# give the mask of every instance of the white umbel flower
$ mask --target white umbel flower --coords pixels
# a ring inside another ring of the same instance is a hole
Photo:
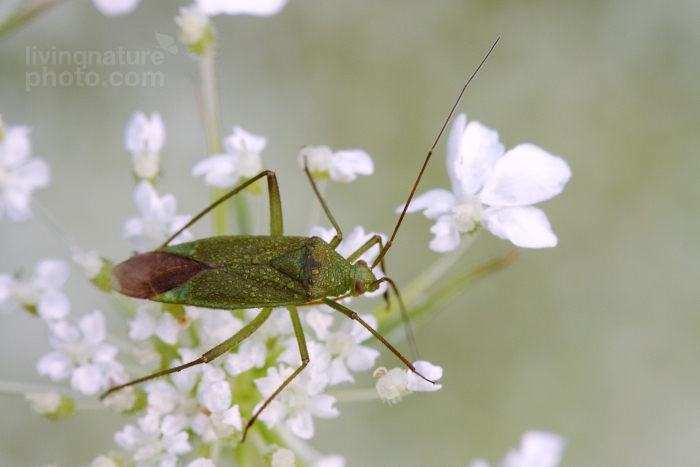
[[[303,439],[311,439],[314,434],[313,416],[324,418],[333,418],[340,414],[334,406],[335,397],[321,393],[327,384],[319,383],[319,379],[302,372],[274,399],[260,415],[260,419],[270,428],[284,421],[287,429],[293,434]],[[255,383],[262,396],[266,398],[270,397],[293,372],[292,368],[282,365],[279,370],[274,367],[268,369],[266,377],[256,379]],[[262,401],[254,408],[255,412],[263,405]]]
[[[136,9],[141,0],[93,0],[94,6],[104,15],[110,17],[122,16],[130,13]]]
[[[456,118],[448,140],[447,168],[452,184],[452,192],[442,189],[433,189],[413,199],[407,213],[423,210],[425,216],[437,221],[430,230],[436,236],[430,243],[430,249],[439,252],[453,251],[460,243],[460,233],[472,234],[481,225],[498,237],[509,240],[516,246],[531,248],[553,247],[558,243],[544,212],[532,205],[549,199],[560,193],[571,176],[570,168],[565,161],[532,144],[522,144],[504,153],[504,145],[498,141],[498,133],[475,121],[467,123],[466,114],[460,114]],[[403,211],[401,205],[396,212]]]
[[[371,175],[375,169],[370,155],[361,149],[341,150],[334,152],[327,146],[306,146],[301,149],[299,153],[299,162],[303,169],[305,164],[311,174],[316,177],[323,178],[329,178],[335,182],[348,183],[356,180],[357,175]]]
[[[226,153],[212,156],[205,159],[196,164],[192,170],[192,176],[203,176],[207,185],[219,188],[230,188],[237,184],[241,178],[248,179],[262,172],[262,161],[260,153],[264,150],[268,140],[264,137],[252,134],[247,132],[237,125],[233,127],[233,133],[224,140]]]
[[[144,252],[152,250],[159,246],[171,235],[175,233],[192,218],[188,215],[176,215],[177,201],[173,195],[169,194],[159,197],[154,187],[148,182],[144,180],[139,183],[134,190],[133,199],[141,213],[141,217],[136,217],[128,219],[124,226],[123,233],[123,238],[140,252]],[[183,243],[193,239],[192,234],[186,230],[179,235],[171,244]]]
[[[106,335],[105,319],[102,313],[97,310],[80,318],[77,327],[62,320],[52,325],[50,343],[55,350],[43,356],[37,363],[37,370],[40,375],[48,376],[55,381],[70,378],[72,388],[85,395],[93,395],[108,389],[114,385],[126,382],[126,376],[122,367],[116,360],[117,348],[109,344],[103,343]]]
[[[165,141],[165,128],[159,113],[155,112],[151,114],[150,118],[140,111],[134,113],[125,127],[124,144],[126,148],[132,155],[132,169],[137,178],[142,179],[154,179],[160,172],[160,153]]]
[[[2,140],[0,140],[0,219],[6,215],[8,219],[14,222],[22,222],[31,218],[32,212],[30,206],[31,195],[34,190],[46,187],[50,181],[50,168],[47,162],[40,158],[31,157],[31,142],[29,138],[30,127],[21,125],[5,127]]]
[[[236,15],[270,16],[275,15],[281,11],[285,6],[288,0],[195,0],[196,5],[206,14],[212,16],[221,14]]]

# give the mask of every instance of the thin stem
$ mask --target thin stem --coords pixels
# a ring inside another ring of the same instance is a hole
[[[0,380],[0,394],[10,396],[17,396],[24,397],[25,394],[29,392],[45,392],[52,391],[67,395],[73,395],[74,393],[68,389],[64,388],[59,388],[52,386],[24,383],[20,383],[2,380]]]
[[[375,400],[380,399],[379,394],[375,388],[362,388],[360,389],[332,390],[326,391],[326,393],[335,397],[338,402],[353,402]]]
[[[208,155],[219,154],[223,152],[221,122],[219,104],[218,88],[216,78],[215,48],[210,46],[205,53],[199,56],[199,62],[201,85],[201,111],[206,138]],[[213,219],[213,225],[214,235],[218,236],[225,235],[227,228],[227,212],[225,207],[221,206],[216,209]],[[211,193],[212,199],[219,199],[225,190],[214,188]]]
[[[20,2],[18,6],[7,8],[8,11],[0,12],[0,38],[26,23],[45,11],[62,2],[62,0],[30,0],[25,2]]]

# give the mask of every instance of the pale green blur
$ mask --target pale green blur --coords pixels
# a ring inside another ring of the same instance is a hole
[[[349,466],[466,466],[473,457],[485,457],[494,467],[527,429],[551,430],[569,439],[562,466],[696,466],[700,464],[700,265],[700,156],[700,3],[689,1],[525,2],[295,0],[276,18],[217,17],[222,118],[227,136],[235,123],[270,140],[263,154],[266,167],[278,172],[287,234],[306,235],[313,195],[297,162],[298,148],[308,144],[364,149],[375,159],[375,174],[347,185],[328,184],[328,205],[347,233],[358,223],[370,231],[390,232],[424,158],[461,87],[498,35],[502,41],[468,90],[458,110],[498,131],[507,149],[525,141],[536,144],[567,160],[574,175],[561,196],[542,204],[560,241],[555,249],[532,251],[504,272],[484,280],[415,331],[422,357],[445,368],[441,392],[410,396],[394,407],[375,401],[338,403],[340,418],[316,421],[317,434],[311,443],[320,451],[346,455]],[[156,32],[176,37],[176,4],[146,0],[131,16],[106,19],[86,0],[63,3],[0,41],[0,113],[5,124],[31,124],[34,153],[48,159],[54,171],[51,185],[36,196],[78,244],[119,262],[132,252],[121,239],[122,222],[134,214],[130,156],[123,147],[123,128],[134,110],[160,111],[167,128],[160,193],[175,193],[181,213],[195,213],[210,199],[202,181],[188,172],[206,153],[196,94],[197,67],[181,43],[157,66],[91,67],[97,73],[163,71],[165,86],[39,86],[26,91],[26,73],[43,69],[25,62],[27,51],[72,51],[157,51]],[[115,447],[112,437],[128,420],[97,409],[58,423],[41,419],[23,399],[0,396],[0,466],[82,465]],[[45,326],[31,316],[16,313],[0,316],[0,380],[49,385],[35,372],[35,361],[49,350]],[[30,271],[41,257],[67,257],[64,248],[34,222],[18,225],[0,221],[0,272]],[[408,217],[386,259],[388,272],[401,288],[438,257],[427,248],[432,222],[415,213]],[[116,307],[74,272],[67,289],[77,315],[101,308],[117,324]],[[507,249],[510,245],[483,232],[457,267],[464,269]],[[449,188],[442,141],[418,190]],[[385,350],[378,364],[393,367],[399,363]],[[195,232],[206,236],[210,225],[204,221]],[[51,66],[47,71],[75,71],[75,67]],[[371,387],[375,381],[367,374],[360,386]]]

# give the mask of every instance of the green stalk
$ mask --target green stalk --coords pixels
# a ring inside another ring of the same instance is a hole
[[[26,23],[46,10],[60,3],[63,0],[30,0],[20,4],[13,9],[8,8],[9,11],[0,13],[0,38]]]
[[[446,270],[444,266],[448,263],[454,264],[455,260],[439,260],[423,275],[414,283],[407,288],[408,293],[404,295],[405,299],[411,297],[411,301],[407,300],[407,314],[412,321],[418,318],[424,318],[434,314],[456,299],[464,290],[475,282],[491,275],[508,266],[521,256],[523,250],[514,248],[506,252],[463,272],[431,293],[426,300],[419,303],[412,302],[418,295],[422,295],[428,287],[436,282],[435,273],[442,270],[443,275]],[[402,333],[399,328],[403,325],[396,300],[392,300],[390,309],[388,313],[378,312],[379,329],[389,340],[400,338]],[[455,251],[458,257],[464,252]]]

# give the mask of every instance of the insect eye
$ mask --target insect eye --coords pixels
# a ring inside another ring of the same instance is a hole
[[[363,283],[361,281],[357,280],[355,281],[354,290],[357,295],[361,295],[365,293],[365,287]]]
[[[354,264],[358,265],[367,266],[367,263],[363,260],[359,260]]]

